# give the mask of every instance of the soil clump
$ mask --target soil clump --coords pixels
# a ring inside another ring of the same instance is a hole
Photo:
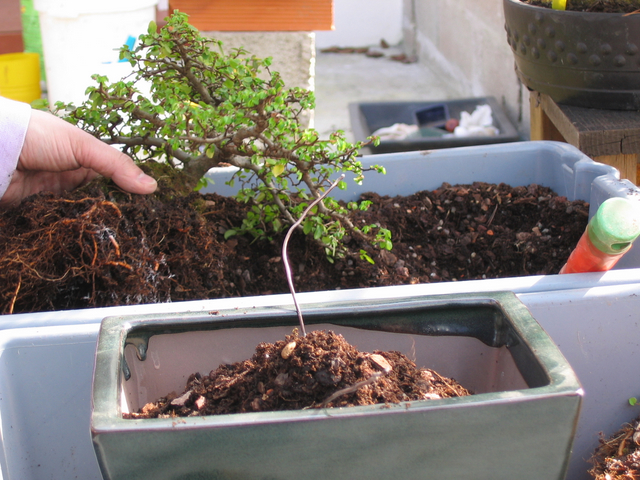
[[[279,342],[259,344],[251,359],[228,365],[221,365],[208,375],[191,374],[185,389],[181,394],[172,393],[146,405],[139,412],[123,415],[127,418],[165,418],[249,412],[293,410],[307,408],[342,407],[362,405],[386,404],[471,395],[469,391],[453,380],[442,376],[430,369],[420,369],[404,355],[396,351],[363,353],[345,341],[344,337],[331,331],[312,331],[302,338],[295,332]]]

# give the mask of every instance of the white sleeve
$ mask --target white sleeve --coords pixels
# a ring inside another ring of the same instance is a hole
[[[31,115],[31,108],[29,104],[0,97],[0,198],[4,195],[11,181],[14,172],[16,168],[25,137]]]

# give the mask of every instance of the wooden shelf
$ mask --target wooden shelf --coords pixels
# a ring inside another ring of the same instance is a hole
[[[596,161],[613,166],[619,170],[622,178],[627,179],[636,185],[638,178],[638,163],[640,159],[640,111],[622,111],[590,109],[557,104],[547,95],[532,91],[530,95],[531,109],[531,140],[550,140],[563,141],[574,146]]]

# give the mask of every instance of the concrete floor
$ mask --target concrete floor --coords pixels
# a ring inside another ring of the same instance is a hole
[[[384,53],[385,57],[373,58],[362,54],[330,53],[317,52],[315,82],[316,104],[314,125],[323,138],[327,138],[330,133],[336,130],[344,130],[349,140],[353,141],[349,117],[348,106],[349,102],[419,100],[434,101],[465,97],[450,79],[444,78],[426,65],[418,62],[407,64],[392,60],[391,56],[401,52],[396,48],[383,49],[374,49]]]

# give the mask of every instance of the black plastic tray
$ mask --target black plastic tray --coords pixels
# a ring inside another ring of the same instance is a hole
[[[451,118],[459,119],[462,111],[473,112],[477,106],[487,104],[492,108],[493,124],[499,131],[499,135],[488,137],[435,137],[409,138],[402,140],[391,140],[381,141],[377,147],[371,145],[362,149],[364,154],[375,154],[407,151],[426,150],[489,144],[514,142],[522,140],[514,126],[508,119],[494,97],[479,97],[475,98],[441,101],[421,102],[421,101],[354,103],[349,104],[349,111],[352,130],[356,141],[364,141],[374,132],[380,128],[388,127],[396,123],[416,124],[416,112],[431,106],[446,105]]]

